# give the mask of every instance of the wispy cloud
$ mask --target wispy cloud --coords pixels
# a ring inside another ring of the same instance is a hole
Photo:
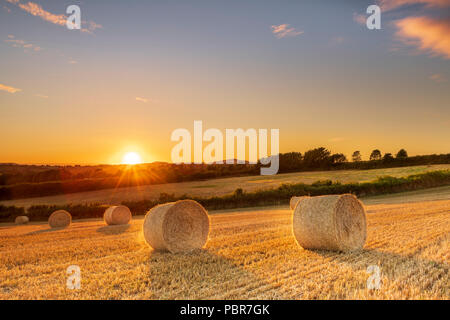
[[[83,30],[93,31],[97,29],[99,29],[103,28],[102,25],[96,23],[92,21],[84,21],[84,23],[88,24],[88,28]]]
[[[442,8],[450,6],[450,1],[448,0],[378,0],[378,4],[379,4],[382,11],[388,11],[396,9],[404,6],[421,4],[428,8]]]
[[[397,28],[396,37],[405,44],[409,46],[414,46],[420,52],[429,54],[431,56],[440,56],[446,59],[450,59],[450,20],[439,20],[422,16],[424,17],[410,17],[399,20],[394,23]]]
[[[33,2],[21,3],[20,0],[5,0],[8,2],[15,5],[34,16],[38,16],[44,20],[58,25],[65,26],[66,24],[67,17],[63,14],[61,14],[57,15],[45,10],[38,4]]]
[[[362,25],[366,26],[366,24],[367,16],[363,14],[353,13],[353,20],[359,24]]]
[[[150,100],[140,97],[136,97],[135,100],[141,102],[146,103]]]
[[[289,24],[283,24],[279,25],[273,25],[271,26],[272,32],[278,39],[289,37],[294,37],[300,35],[304,33],[303,31],[299,31],[294,28],[289,28]]]
[[[35,94],[35,96],[41,98],[46,99],[49,97],[47,95],[39,94]]]
[[[30,43],[24,40],[20,39],[16,39],[14,35],[10,34],[9,34],[4,42],[9,43],[12,47],[19,48],[23,48],[25,53],[34,52],[38,52],[43,50],[41,47]],[[72,64],[76,64],[79,62],[78,61],[71,57],[62,53],[59,53],[59,57],[60,56],[67,60],[67,63]]]
[[[429,79],[438,83],[448,82],[446,81],[448,81],[446,77],[442,74],[435,73],[437,74],[433,74],[429,76]]]
[[[28,50],[36,51],[40,51],[43,49],[42,48],[33,44],[29,43],[24,40],[20,39],[16,39],[15,36],[10,34],[9,36],[8,34],[8,39],[4,40],[6,42],[10,44],[14,47],[22,48],[25,49],[26,52],[28,52]]]
[[[0,90],[5,91],[11,93],[15,93],[21,91],[21,89],[16,88],[2,84],[0,84]]]
[[[55,14],[50,12],[46,10],[40,5],[36,3],[32,2],[23,3],[18,0],[5,0],[8,2],[19,7],[21,9],[29,13],[34,16],[40,17],[42,19],[46,21],[57,25],[66,27],[67,17],[65,14]],[[82,21],[82,24],[85,24],[89,27],[85,28],[82,28],[81,31],[90,33],[97,29],[102,27],[101,25],[91,21]]]

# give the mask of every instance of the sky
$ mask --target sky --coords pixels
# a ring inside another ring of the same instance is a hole
[[[450,0],[333,0],[275,1],[253,0],[152,0],[146,1],[130,0],[54,1],[0,0],[0,162],[36,164],[80,164],[119,163],[126,152],[132,151],[140,154],[144,162],[170,161],[171,149],[177,144],[169,139],[176,128],[185,128],[193,132],[193,120],[202,120],[204,129],[280,129],[280,152],[303,151],[320,146],[351,156],[353,151],[360,150],[365,160],[374,148],[395,154],[402,147],[410,154],[450,153]],[[81,8],[81,30],[69,30],[66,26],[66,7],[76,4]],[[381,6],[381,30],[370,30],[366,27],[367,7],[373,4]]]

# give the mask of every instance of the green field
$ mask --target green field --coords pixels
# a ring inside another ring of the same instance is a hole
[[[273,176],[251,176],[217,179],[212,180],[154,185],[114,189],[109,189],[53,196],[2,201],[0,204],[7,205],[13,205],[21,207],[27,207],[40,204],[55,205],[94,203],[119,204],[123,201],[136,201],[148,199],[155,199],[159,197],[160,193],[168,193],[176,196],[180,196],[184,194],[201,197],[220,196],[231,193],[237,188],[241,188],[247,191],[255,191],[261,189],[268,189],[277,187],[284,183],[303,183],[310,184],[319,180],[328,180],[338,181],[343,183],[372,181],[381,176],[405,177],[414,174],[418,174],[431,171],[450,169],[450,164],[444,165],[418,166],[382,169],[366,170],[347,170],[327,171],[301,172],[285,174],[280,174]]]

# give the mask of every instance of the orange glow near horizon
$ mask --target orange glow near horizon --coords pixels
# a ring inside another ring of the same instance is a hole
[[[142,163],[142,161],[141,157],[138,153],[134,152],[128,152],[123,156],[122,163],[123,164],[133,165]]]

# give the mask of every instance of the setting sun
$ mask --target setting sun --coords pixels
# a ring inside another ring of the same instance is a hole
[[[139,164],[141,163],[141,158],[139,154],[135,152],[128,152],[123,156],[122,163],[130,165]]]

